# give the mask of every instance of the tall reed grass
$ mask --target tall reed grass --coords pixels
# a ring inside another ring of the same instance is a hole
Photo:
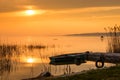
[[[108,46],[107,51],[107,52],[114,53],[120,53],[120,26],[116,25],[115,26],[106,28],[105,29],[107,33]]]
[[[22,55],[20,54],[26,51],[26,50],[30,51],[36,49],[40,50],[43,49],[47,48],[49,46],[34,44],[35,45],[30,44],[28,45],[24,45],[10,44],[6,44],[0,43],[0,76],[5,72],[6,72],[10,73],[13,69],[14,66],[15,68],[15,64],[18,64],[13,61],[13,56],[15,60],[16,56],[18,56],[17,59],[16,61],[19,60],[20,56],[19,58],[19,55]]]

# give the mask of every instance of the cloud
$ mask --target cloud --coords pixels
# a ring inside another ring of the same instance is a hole
[[[64,9],[79,8],[94,7],[100,7],[115,6],[119,6],[120,4],[120,0],[30,0],[32,3],[33,4],[41,8],[46,9]]]
[[[113,7],[118,6],[120,6],[120,0],[0,0],[0,12],[7,12],[18,11],[28,9],[24,7],[27,6],[31,6],[29,5],[34,6],[36,6],[36,9],[40,9],[51,10],[62,10],[69,9],[82,8],[97,7],[110,7],[115,6]]]
[[[19,3],[17,3],[21,0],[18,0],[18,2],[15,0],[0,0],[0,12],[7,12],[18,11],[23,10],[23,9]]]
[[[118,11],[120,12],[120,7],[90,7],[86,8],[79,8],[73,9],[63,10],[57,11],[51,10],[50,12],[54,14],[55,13],[73,13],[71,14],[76,13],[85,13],[98,12],[105,12]]]
[[[54,10],[47,11],[50,13],[46,14],[53,17],[54,16],[55,17],[59,17],[59,15],[61,19],[61,17],[64,18],[62,17],[67,18],[81,18],[79,19],[84,18],[99,17],[107,16],[111,16],[120,15],[120,7],[90,7],[86,8],[80,8],[72,9],[64,10],[60,10],[56,11]]]

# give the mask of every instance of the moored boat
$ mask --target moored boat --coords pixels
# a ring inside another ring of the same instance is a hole
[[[50,64],[57,65],[69,64],[73,64],[80,65],[81,63],[85,63],[86,61],[86,55],[82,53],[74,53],[70,54],[66,54],[55,56],[50,57],[50,62],[51,60]]]

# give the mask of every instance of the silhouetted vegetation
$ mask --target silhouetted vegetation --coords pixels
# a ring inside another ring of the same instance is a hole
[[[46,48],[46,46],[40,45],[27,45],[29,46],[25,46],[29,49],[41,49]]]
[[[115,67],[106,68],[102,69],[92,70],[78,74],[73,75],[75,74],[68,76],[70,75],[66,76],[62,76],[49,78],[45,79],[46,80],[120,80],[120,75],[119,77],[120,73],[120,66],[113,66]]]
[[[19,60],[19,56],[20,54],[25,52],[27,50],[32,51],[30,50],[37,49],[42,49],[47,48],[47,46],[41,45],[24,45],[10,44],[0,44],[0,76],[4,74],[3,73],[7,72],[8,73],[12,72],[10,71],[13,70],[13,65],[15,68],[15,64],[18,65],[16,64],[18,63],[14,63],[13,58],[14,56],[14,60],[17,61]],[[16,55],[17,57],[18,58],[15,57]]]
[[[110,52],[115,53],[120,53],[120,36],[119,38],[120,32],[120,26],[116,25],[115,26],[106,28],[105,29],[108,34],[107,33],[108,41],[108,50],[106,51]]]
[[[1,44],[0,47],[0,55],[3,55],[1,56],[5,55],[4,56],[7,55],[7,54],[12,55],[13,51],[18,53],[22,47],[23,50],[24,49],[29,49],[27,50],[34,49],[40,49],[47,48],[47,46],[41,45],[27,45],[23,46],[15,45]]]
[[[16,46],[18,45],[13,45],[1,44],[0,47],[0,75],[1,75],[5,72],[10,73],[12,69],[13,66],[12,61],[11,59],[14,54],[16,54],[16,56],[19,51],[18,47]],[[18,55],[19,55],[19,54],[18,53]]]

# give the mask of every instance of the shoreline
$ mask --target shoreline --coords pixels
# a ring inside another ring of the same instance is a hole
[[[118,69],[117,73],[118,71],[119,73],[118,75],[119,75],[120,73],[120,65],[117,66],[115,66],[100,68],[94,69],[86,70],[79,72],[77,72],[69,74],[64,75],[63,73],[63,75],[55,76],[51,75],[50,77],[44,77],[40,75],[36,77],[32,78],[24,79],[21,80],[90,80],[89,78],[91,78],[91,80],[109,80],[109,79],[104,79],[106,77],[102,77],[103,79],[98,79],[98,77],[102,78],[98,75],[105,76],[103,75],[108,76],[110,76],[108,77],[113,76],[111,75],[117,71],[114,69]],[[119,78],[119,79],[116,80],[120,80],[120,78],[120,77],[118,76]],[[115,79],[111,79],[110,80],[114,80]],[[113,71],[115,72],[110,72]],[[108,74],[110,75],[107,75]]]
[[[49,77],[43,80],[91,80],[89,79],[94,80],[120,80],[120,75],[119,77],[120,71],[120,65],[117,66],[105,67],[106,68],[95,69],[87,70],[83,72],[74,73],[69,75],[64,75],[53,77]],[[112,79],[109,79],[110,78]]]

